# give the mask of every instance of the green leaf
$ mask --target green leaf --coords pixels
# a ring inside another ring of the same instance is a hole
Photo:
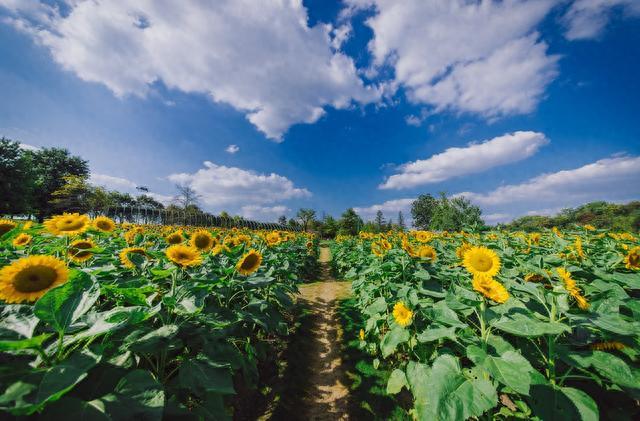
[[[398,345],[405,342],[409,340],[410,336],[409,332],[405,329],[399,326],[395,326],[395,327],[386,333],[382,340],[380,344],[382,354],[385,358],[394,353]]]
[[[85,421],[89,420],[104,421],[112,420],[105,412],[105,406],[103,402],[99,400],[88,401],[84,401],[74,397],[64,397],[51,405],[47,406],[45,414],[47,419],[63,419],[66,421]]]
[[[205,360],[198,359],[196,360],[190,360],[186,361],[180,366],[178,378],[181,386],[194,392],[202,396],[206,392],[213,392],[221,394],[235,394],[231,373],[229,369],[225,367],[219,367]]]
[[[430,368],[425,364],[411,361],[407,364],[406,373],[406,377],[410,388],[416,400],[420,397],[424,397],[424,401],[430,390],[429,378],[430,372]]]
[[[39,321],[39,320],[33,313],[33,306],[29,305],[4,305],[0,314],[0,330],[8,330],[30,339]]]
[[[457,339],[455,333],[455,327],[451,327],[447,328],[443,327],[429,327],[417,336],[418,341],[423,343],[428,342],[436,341],[443,338],[448,338],[454,341]]]
[[[549,385],[532,385],[531,390],[531,396],[529,402],[535,415],[543,420],[557,421],[574,420],[580,420],[589,421],[598,419],[598,412],[596,404],[589,396],[582,392],[571,388],[562,388],[548,384]]]
[[[126,342],[130,351],[141,353],[156,353],[160,350],[165,349],[170,344],[171,340],[179,330],[178,326],[174,325],[166,325],[147,333],[139,338],[136,331],[135,333],[126,338]]]
[[[0,351],[13,351],[25,349],[31,349],[40,348],[43,342],[47,340],[52,334],[44,334],[28,339],[10,341],[0,340]]]
[[[534,319],[532,315],[530,316],[520,313],[512,313],[501,318],[491,323],[492,326],[503,331],[517,336],[526,337],[537,337],[545,335],[558,335],[566,332],[570,332],[571,328],[565,324],[557,322],[545,322]]]
[[[366,307],[363,311],[363,313],[371,316],[377,314],[384,312],[386,312],[387,308],[387,304],[385,298],[383,297],[378,297],[375,301]]]
[[[622,359],[612,354],[601,351],[594,351],[590,361],[593,366],[599,374],[620,386],[636,389],[640,389],[640,377],[637,370],[632,371],[629,365]]]
[[[562,391],[572,402],[578,411],[582,420],[583,421],[599,421],[599,411],[596,403],[589,395],[582,391],[574,388],[567,387],[563,387]]]
[[[594,314],[591,320],[593,324],[602,329],[608,331],[618,334],[628,336],[638,334],[639,330],[638,328],[639,324],[637,323],[630,323],[626,321],[618,314]]]
[[[83,272],[77,271],[72,271],[72,275],[70,280],[64,284],[52,289],[37,301],[34,307],[34,314],[41,320],[51,325],[54,329],[60,333],[64,333],[71,324],[76,321],[91,308],[99,296],[100,292],[99,285],[93,282],[88,275]]]
[[[396,394],[400,392],[402,388],[407,386],[407,379],[404,371],[399,369],[395,369],[391,374],[388,380],[386,390],[388,394]]]
[[[115,393],[106,395],[100,399],[104,404],[111,419],[117,420],[121,419],[132,420],[155,420],[160,421],[162,418],[165,399],[165,394],[162,385],[156,381],[151,373],[145,370],[133,370],[120,380],[115,389]]]
[[[530,373],[534,371],[528,360],[517,352],[510,350],[505,352],[500,356],[487,355],[479,346],[472,345],[467,348],[467,357],[477,365],[481,367],[490,373],[494,379],[507,386],[518,393],[525,395],[529,395],[530,381]]]
[[[496,406],[498,398],[496,390],[488,380],[477,378],[468,378],[462,374],[457,358],[450,355],[441,355],[434,362],[429,375],[429,389],[426,395],[415,396],[415,407],[419,420],[460,420],[480,416],[486,411]]]
[[[1,396],[0,394],[0,408],[1,408],[15,415],[20,415],[30,413],[28,408],[31,407],[30,403],[26,401],[27,396],[36,389],[36,385],[19,381],[17,381],[9,386]]]

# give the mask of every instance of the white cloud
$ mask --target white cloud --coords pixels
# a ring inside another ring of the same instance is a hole
[[[621,10],[623,14],[629,17],[635,17],[640,16],[640,1],[636,0],[575,0],[562,18],[566,26],[566,38],[571,40],[595,38],[602,33],[615,9]]]
[[[250,205],[246,205],[241,207],[241,215],[248,219],[262,221],[272,222],[276,220],[279,216],[288,214],[292,210],[284,205],[268,206]]]
[[[130,94],[145,96],[156,82],[162,82],[170,89],[209,95],[214,101],[226,103],[245,113],[248,120],[269,138],[279,140],[291,125],[299,123],[313,123],[323,116],[326,106],[342,109],[350,107],[354,102],[367,103],[378,99],[379,92],[363,85],[352,59],[336,49],[349,35],[349,28],[320,24],[310,27],[306,10],[301,0],[255,2],[251,0],[222,0],[210,2],[191,0],[169,3],[152,0],[127,1],[123,0],[104,1],[70,0],[68,13],[61,14],[57,9],[29,0],[29,9],[17,0],[0,0],[13,14],[13,24],[29,33],[42,45],[49,49],[55,61],[84,80],[103,84],[118,96]]]
[[[555,0],[524,1],[520,0],[474,2],[459,0],[405,0],[349,0],[343,17],[352,14],[354,9],[374,6],[376,13],[366,21],[375,33],[369,45],[375,68],[390,64],[395,70],[395,83],[404,86],[411,101],[435,106],[437,110],[449,109],[456,111],[477,113],[492,118],[504,115],[528,113],[533,110],[542,97],[546,87],[557,75],[557,56],[546,55],[547,44],[540,40],[535,28],[555,4]]]
[[[30,151],[37,151],[41,149],[41,148],[36,146],[20,142],[22,143],[19,144],[19,148]]]
[[[237,153],[240,149],[237,145],[233,144],[231,144],[224,150],[228,153],[233,154]]]
[[[510,221],[510,220],[514,218],[508,213],[494,213],[490,214],[482,215],[482,218],[485,222],[486,223],[490,225],[498,223]]]
[[[509,206],[521,209],[521,215],[543,204],[549,208],[561,208],[579,205],[589,201],[598,200],[604,200],[615,201],[636,199],[640,197],[640,191],[637,184],[640,179],[640,157],[624,156],[599,160],[575,169],[558,171],[554,173],[543,174],[523,183],[502,186],[489,193],[473,193],[469,192],[459,193],[484,208],[497,208]]]
[[[386,218],[391,218],[395,220],[398,216],[398,212],[402,211],[405,219],[409,224],[411,217],[410,211],[411,205],[415,200],[415,198],[405,198],[403,199],[397,199],[386,201],[381,204],[377,204],[366,207],[355,207],[354,209],[363,219],[368,220],[373,219],[378,211],[382,211]]]
[[[136,194],[141,193],[137,191],[138,185],[134,182],[125,178],[103,174],[95,173],[92,172],[88,181],[91,185],[103,187],[109,190],[115,190],[123,193]],[[144,192],[142,193],[166,205],[172,202],[173,198],[172,196],[165,195],[153,192]]]
[[[295,187],[292,181],[285,177],[274,173],[268,174],[260,174],[253,171],[234,167],[228,167],[205,161],[204,167],[192,174],[186,173],[172,174],[168,176],[169,180],[175,183],[188,185],[196,191],[201,196],[204,203],[218,210],[225,206],[263,205],[283,200],[310,197],[311,193],[307,189]]]
[[[532,156],[543,146],[549,143],[548,139],[541,133],[529,131],[518,131],[513,133],[507,134],[479,143],[472,143],[465,147],[456,147],[450,148],[425,160],[419,160],[402,165],[399,173],[391,176],[379,187],[382,189],[402,189],[427,184],[440,182],[452,178],[481,172],[494,167],[516,162]]]

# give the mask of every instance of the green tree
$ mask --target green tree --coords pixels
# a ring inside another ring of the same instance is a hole
[[[65,184],[58,189],[51,193],[51,198],[50,203],[57,214],[66,211],[72,211],[85,213],[91,210],[92,199],[94,195],[95,187],[89,185],[85,177],[70,175],[63,177]]]
[[[376,232],[381,232],[385,230],[386,224],[384,216],[382,211],[378,210],[376,213],[375,222],[376,228]]]
[[[438,204],[438,200],[429,194],[422,194],[411,204],[411,212],[413,220],[413,224],[417,229],[427,230],[430,228],[431,220]]]
[[[334,238],[337,234],[339,228],[338,221],[334,218],[328,214],[323,220],[321,235],[324,238]]]
[[[286,225],[287,223],[287,217],[285,215],[281,215],[278,219],[278,224],[282,225]]]
[[[145,207],[153,209],[164,209],[164,205],[152,197],[144,194],[143,194],[136,197],[136,203],[138,206]]]
[[[315,210],[306,208],[301,208],[297,213],[297,217],[300,221],[304,231],[308,231],[311,227],[315,219],[316,214]]]
[[[52,193],[60,189],[66,184],[65,177],[74,176],[87,179],[89,175],[89,170],[87,161],[77,156],[71,155],[68,150],[59,148],[44,148],[36,151],[26,151],[25,154],[30,158],[30,167],[34,182],[33,197],[33,207],[39,220],[52,214],[56,209],[55,205],[51,201],[53,198]]]
[[[33,181],[30,166],[29,156],[20,148],[19,143],[10,140],[3,137],[0,140],[0,214],[10,214],[25,213],[29,212],[31,195],[33,191]]]
[[[361,217],[355,212],[353,208],[349,208],[342,214],[338,224],[339,224],[339,233],[345,235],[357,235],[359,231],[363,224]]]

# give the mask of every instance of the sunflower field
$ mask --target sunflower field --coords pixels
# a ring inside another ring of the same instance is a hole
[[[366,363],[386,374],[386,394],[394,399],[408,419],[433,420],[492,419],[590,420],[605,419],[639,419],[640,379],[639,348],[640,340],[640,244],[637,235],[602,231],[588,226],[565,231],[554,229],[538,233],[485,232],[480,234],[415,231],[404,233],[371,234],[362,232],[359,237],[339,237],[332,246],[334,272],[351,281],[357,309],[362,317],[359,345]]]
[[[319,244],[312,235],[279,231],[230,230],[167,226],[119,225],[107,217],[90,218],[80,214],[62,214],[40,224],[4,219],[0,223],[0,418],[25,417],[52,419],[225,419],[233,415],[236,396],[259,385],[261,364],[273,357],[278,343],[288,334],[293,323],[289,313],[297,284],[314,270]]]

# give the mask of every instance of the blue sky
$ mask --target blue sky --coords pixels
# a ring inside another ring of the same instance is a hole
[[[0,134],[35,147],[63,146],[89,160],[94,184],[135,193],[135,186],[147,185],[160,200],[170,200],[176,183],[189,184],[202,195],[201,206],[213,212],[225,210],[255,219],[274,220],[282,213],[292,217],[301,206],[336,216],[351,206],[368,219],[379,209],[393,219],[420,193],[463,194],[482,207],[487,221],[493,223],[532,213],[551,213],[592,200],[626,201],[640,198],[640,82],[640,2],[629,0],[559,0],[483,2],[362,0],[261,2],[242,0],[212,2],[182,1],[170,7],[161,2],[0,0]]]

